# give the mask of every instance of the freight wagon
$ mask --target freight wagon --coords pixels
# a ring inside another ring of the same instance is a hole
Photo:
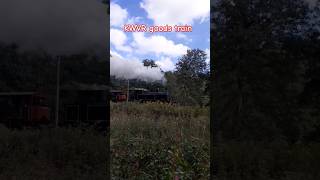
[[[50,120],[50,110],[46,101],[46,96],[42,94],[34,92],[0,92],[0,123],[12,128],[18,128],[24,126],[31,126],[38,125],[49,124]]]
[[[120,90],[112,90],[110,91],[111,95],[111,101],[116,102],[122,102],[127,101],[127,95],[125,94],[126,93]]]
[[[58,118],[58,126],[93,126],[100,130],[105,131],[108,125],[109,114],[108,91],[106,88],[101,89],[80,89],[64,89],[60,90],[60,98]],[[25,126],[54,125],[55,121],[54,113],[49,113],[55,111],[55,106],[49,106],[47,102],[47,96],[34,92],[0,92],[0,123],[5,125],[10,128],[17,128]]]

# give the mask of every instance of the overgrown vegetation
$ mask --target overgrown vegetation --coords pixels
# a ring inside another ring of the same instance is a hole
[[[214,146],[215,159],[214,163],[217,174],[215,174],[215,179],[221,180],[225,179],[230,180],[275,180],[315,180],[320,179],[319,166],[320,168],[320,143],[311,143],[291,144],[282,140],[266,143],[267,142],[233,141],[227,140],[222,143],[215,143]]]
[[[104,180],[107,175],[106,167],[107,165],[107,142],[106,137],[91,130],[69,129],[64,128],[52,129],[47,128],[41,129],[27,129],[23,131],[12,131],[0,125],[0,179],[14,179],[35,180],[46,179],[50,180],[65,179],[77,179],[81,180],[94,179],[99,179]]]
[[[135,103],[112,103],[111,106],[111,158],[111,171],[113,179],[121,178],[124,179],[171,179],[178,177],[181,179],[208,179],[209,175],[209,142],[210,138],[209,123],[209,108],[171,105],[172,104],[150,103],[141,104]]]
[[[213,145],[214,173],[217,179],[319,179],[319,169],[320,113],[319,74],[320,70],[319,51],[319,29],[320,5],[317,1],[315,8],[310,8],[306,2],[301,0],[288,1],[284,0],[275,1],[265,0],[241,0],[225,1],[221,0],[212,5],[212,38],[211,43],[214,62],[212,69],[213,74],[212,95],[213,124],[212,128],[214,135]]]

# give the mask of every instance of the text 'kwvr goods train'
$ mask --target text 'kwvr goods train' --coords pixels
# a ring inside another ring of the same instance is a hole
[[[135,102],[170,102],[170,97],[168,93],[169,92],[151,92],[146,89],[142,88],[131,88],[129,91],[129,98],[127,98],[128,94],[128,91],[115,90],[111,90],[111,100],[114,102],[137,101]]]

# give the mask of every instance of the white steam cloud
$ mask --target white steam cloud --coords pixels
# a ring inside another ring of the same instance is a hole
[[[164,74],[161,72],[160,68],[157,68],[145,67],[141,61],[137,60],[127,60],[120,56],[116,53],[110,52],[110,53],[112,57],[110,57],[110,75],[115,76],[118,78],[131,79],[139,79],[145,81],[151,82],[156,81],[160,81],[165,82]]]

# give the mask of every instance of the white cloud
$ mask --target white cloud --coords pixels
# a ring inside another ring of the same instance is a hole
[[[179,38],[187,41],[188,42],[192,42],[192,39],[190,38],[188,38],[188,36],[180,32],[176,33],[177,38]]]
[[[206,63],[209,64],[210,64],[210,50],[211,49],[207,48],[206,47],[205,52],[207,55]]]
[[[125,22],[127,19],[128,14],[127,10],[122,8],[117,4],[115,3],[111,3],[110,6],[110,22],[111,26],[119,27],[123,26]]]
[[[140,79],[146,81],[156,81],[160,80],[165,81],[164,76],[164,75],[159,68],[148,68],[144,66],[142,62],[136,59],[129,59],[131,60],[121,58],[116,55],[111,51],[110,53],[112,56],[110,59],[110,75],[114,75],[118,78],[133,79]]]
[[[140,3],[140,7],[144,9],[147,13],[149,18],[153,20],[155,25],[163,25],[167,24],[171,25],[180,24],[192,24],[195,20],[199,20],[202,22],[208,19],[210,15],[210,0],[196,0],[198,1],[192,0],[144,0]]]
[[[136,52],[141,54],[154,53],[157,55],[161,55],[162,54],[175,57],[176,56],[180,56],[186,53],[187,49],[189,49],[190,48],[182,44],[176,44],[171,40],[170,40],[163,36],[159,35],[154,35],[147,37],[142,33],[133,33],[133,37],[134,41],[130,44],[136,49]]]
[[[122,58],[123,60],[123,56],[118,53],[118,52],[110,50],[110,54],[113,56],[115,56],[119,58]]]
[[[117,50],[128,52],[131,52],[132,51],[131,47],[125,45],[127,40],[127,38],[126,34],[122,31],[117,29],[111,28],[110,31],[110,40],[111,44],[113,44]]]
[[[187,38],[188,37],[184,34],[182,33],[176,33],[177,37],[183,39]]]
[[[171,71],[175,69],[175,65],[172,60],[168,57],[161,57],[161,59],[155,62],[156,64],[160,66],[160,68],[164,71]]]

